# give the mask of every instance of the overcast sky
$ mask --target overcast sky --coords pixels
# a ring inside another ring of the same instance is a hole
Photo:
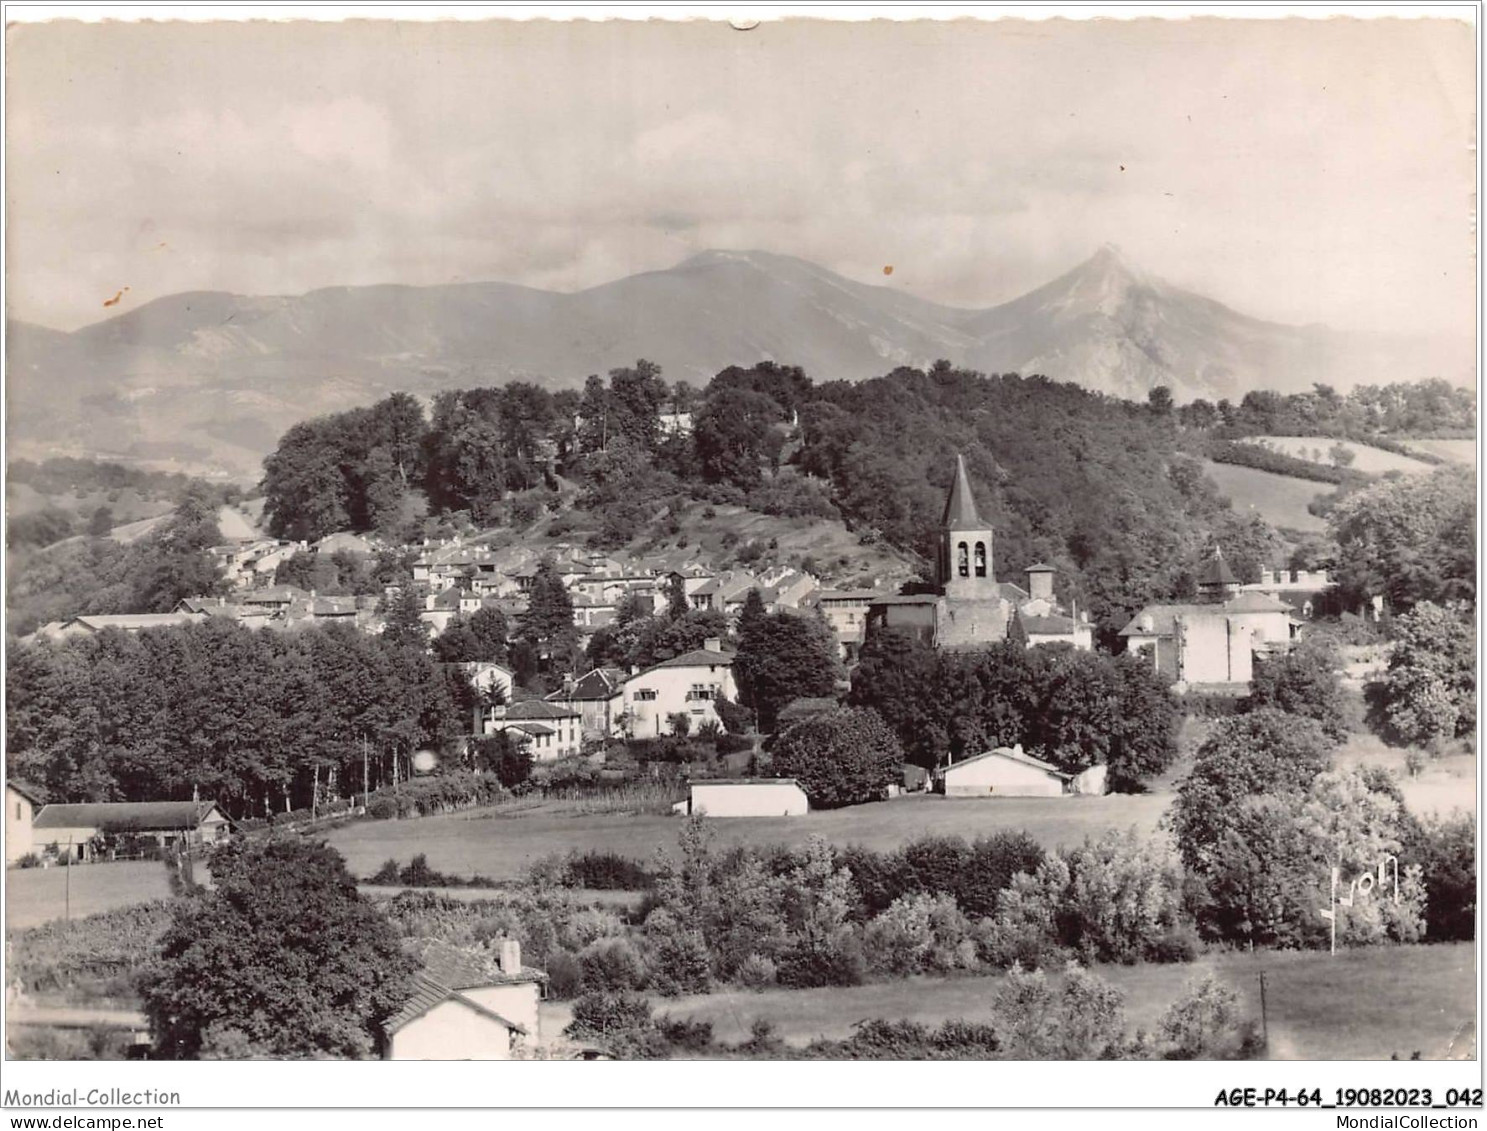
[[[1414,20],[766,23],[748,32],[708,23],[17,24],[8,30],[7,125],[8,291],[10,315],[67,330],[172,292],[203,289],[292,294],[327,285],[505,280],[565,291],[672,264],[704,247],[757,248],[801,256],[851,276],[960,306],[991,306],[1045,282],[1112,241],[1144,269],[1263,318],[1404,331],[1471,330],[1473,315],[1473,36],[1468,24]]]

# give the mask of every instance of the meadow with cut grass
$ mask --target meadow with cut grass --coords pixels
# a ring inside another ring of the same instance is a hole
[[[1326,521],[1308,511],[1309,504],[1318,496],[1329,492],[1331,488],[1326,484],[1236,465],[1204,461],[1205,472],[1215,483],[1221,493],[1230,499],[1237,513],[1258,515],[1277,529],[1306,533],[1326,531]]]
[[[1425,946],[1382,946],[1330,954],[1308,951],[1211,953],[1188,965],[1098,965],[1092,970],[1125,995],[1125,1014],[1131,1029],[1150,1029],[1189,983],[1210,972],[1237,992],[1247,1016],[1261,1022],[1260,973],[1265,973],[1265,1025],[1268,1059],[1370,1060],[1409,1059],[1417,1052],[1423,1060],[1471,1060],[1475,1054],[1475,963],[1472,943]],[[853,986],[798,990],[730,991],[654,1000],[657,1013],[711,1023],[716,1040],[733,1043],[747,1039],[755,1021],[767,1020],[786,1043],[800,1047],[819,1037],[846,1039],[858,1022],[876,1018],[904,1019],[934,1025],[948,1020],[987,1021],[1005,973],[951,977],[918,977]],[[572,1017],[568,1003],[548,1002],[543,1004],[543,1031],[557,1031]]]
[[[592,850],[609,851],[644,862],[658,849],[673,850],[683,821],[673,816],[609,814],[581,815],[567,805],[555,804],[509,812],[499,807],[404,821],[359,822],[331,831],[328,842],[345,856],[354,875],[369,875],[390,857],[403,863],[422,852],[434,870],[460,876],[483,875],[498,880],[519,878],[532,863],[545,857]],[[1046,848],[1077,844],[1110,830],[1133,827],[1145,836],[1153,832],[1170,799],[1166,794],[960,800],[931,795],[918,795],[792,817],[727,819],[713,822],[720,845],[801,845],[814,833],[836,846],[856,844],[882,851],[928,835],[973,837],[1004,831],[1025,831]]]

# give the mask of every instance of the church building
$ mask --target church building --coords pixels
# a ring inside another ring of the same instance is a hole
[[[980,516],[962,456],[957,455],[956,471],[942,516],[936,567],[938,593],[878,597],[869,604],[867,615],[868,633],[880,627],[901,629],[941,649],[964,650],[990,647],[1016,632],[1030,643],[1068,643],[1085,650],[1092,649],[1092,630],[1086,620],[1076,620],[1058,607],[1053,596],[1053,567],[1038,563],[1026,569],[1027,588],[996,580],[994,569],[994,533],[989,523]]]

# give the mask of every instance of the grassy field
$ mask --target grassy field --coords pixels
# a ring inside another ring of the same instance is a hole
[[[1394,1054],[1406,1060],[1417,1050],[1423,1059],[1471,1059],[1474,1054],[1474,949],[1471,944],[1365,948],[1335,956],[1313,952],[1232,953],[1208,956],[1191,965],[1100,967],[1097,972],[1125,994],[1128,1027],[1153,1031],[1161,1015],[1191,980],[1210,970],[1239,993],[1249,1016],[1260,1019],[1259,972],[1266,974],[1266,1015],[1270,1059],[1387,1060]],[[850,1035],[854,1022],[875,1018],[905,1018],[933,1025],[949,1019],[988,1020],[1002,977],[998,975],[953,978],[918,978],[846,988],[719,993],[653,1001],[657,1012],[711,1022],[717,1039],[732,1043],[746,1038],[755,1019],[767,1018],[786,1041],[800,1046],[819,1036],[840,1040]],[[571,1017],[567,1005],[556,1002],[543,1006],[543,1033],[559,1032]]]
[[[641,861],[651,858],[656,848],[674,849],[681,823],[676,817],[608,815],[581,817],[536,811],[516,816],[497,816],[478,811],[403,821],[360,822],[333,831],[327,839],[344,855],[355,875],[369,875],[390,857],[404,864],[419,852],[427,855],[430,867],[449,874],[507,879],[520,876],[530,863],[545,856],[592,849],[617,852]],[[1153,831],[1170,797],[1161,793],[1131,796],[957,800],[922,795],[787,818],[740,818],[715,821],[719,844],[800,843],[817,832],[836,844],[855,843],[882,850],[928,834],[973,836],[1005,830],[1026,830],[1047,847],[1079,843],[1112,828],[1136,827],[1144,833]]]
[[[1307,511],[1308,504],[1319,495],[1327,493],[1332,489],[1328,484],[1295,478],[1241,466],[1204,461],[1205,471],[1225,496],[1229,497],[1238,513],[1257,513],[1273,526],[1303,532],[1319,532],[1326,529],[1325,521]]]
[[[1420,439],[1406,441],[1405,446],[1458,463],[1475,467],[1477,460],[1477,441],[1467,439]]]
[[[1454,753],[1427,759],[1425,767],[1418,777],[1410,778],[1406,764],[1408,750],[1389,746],[1374,735],[1354,733],[1335,757],[1338,768],[1357,766],[1383,766],[1397,777],[1407,807],[1417,815],[1448,814],[1457,809],[1474,814],[1477,807],[1476,758],[1469,753]]]
[[[25,929],[63,916],[67,912],[70,871],[70,913],[74,919],[132,904],[167,898],[170,894],[168,873],[164,864],[153,861],[125,861],[82,865],[66,868],[7,869],[5,875],[5,925],[8,930]]]
[[[1425,473],[1434,469],[1432,464],[1363,444],[1317,436],[1304,437],[1290,436],[1255,436],[1255,441],[1290,456],[1328,466],[1332,465],[1330,450],[1339,443],[1354,454],[1352,469],[1369,474],[1382,474],[1393,470],[1412,474]]]

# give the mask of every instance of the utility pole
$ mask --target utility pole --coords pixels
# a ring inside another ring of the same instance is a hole
[[[368,748],[366,735],[363,732],[363,794],[364,792],[363,805],[365,809],[369,801],[368,770]]]
[[[68,859],[65,874],[64,903],[65,907],[64,916],[66,921],[70,921],[70,880],[73,864],[73,839],[69,836],[67,844]]]
[[[1260,1001],[1262,1016],[1262,1038],[1268,1052],[1268,1018],[1266,998],[1266,979],[1265,972],[1263,968],[1259,973]]]

